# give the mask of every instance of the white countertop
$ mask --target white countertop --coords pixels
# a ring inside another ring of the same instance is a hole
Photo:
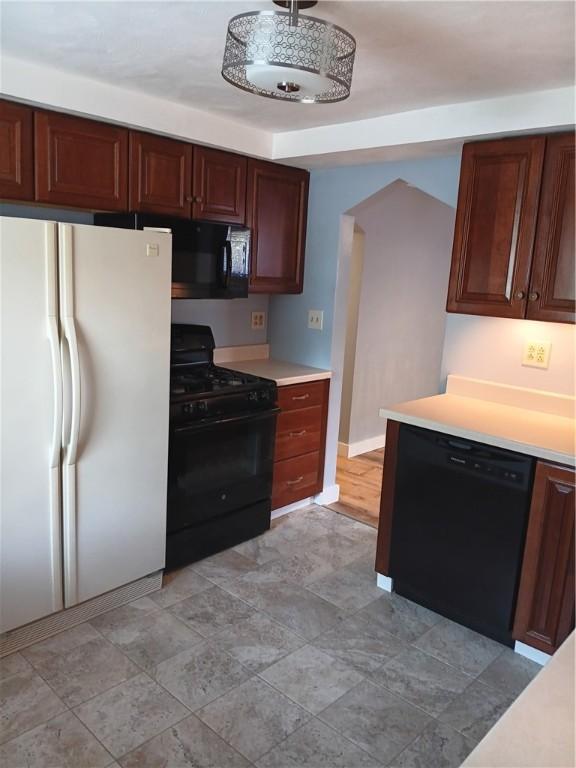
[[[463,763],[463,768],[571,768],[576,765],[575,745],[574,666],[575,640],[572,634]]]
[[[250,360],[236,360],[225,363],[226,367],[234,370],[259,376],[273,380],[279,386],[303,383],[331,378],[330,371],[284,361],[269,359],[252,359]]]
[[[480,399],[480,382],[469,380],[476,386],[466,390],[466,380],[461,377],[449,377],[447,393],[402,403],[379,411],[382,417],[511,450],[559,463],[576,467],[575,448],[575,419],[557,413],[569,413],[570,398],[562,398],[559,404],[557,395],[550,395],[550,413],[542,409],[547,407],[545,396],[549,393],[536,393],[532,390],[520,390],[517,400],[523,407],[495,401],[495,385],[491,384],[486,391],[493,400]],[[506,387],[504,401],[510,401],[510,390],[515,388]],[[458,379],[458,386],[450,386],[450,378]],[[526,393],[533,394],[532,407]],[[467,390],[476,396],[464,396]]]

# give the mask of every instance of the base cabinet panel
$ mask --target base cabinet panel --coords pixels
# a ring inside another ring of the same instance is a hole
[[[324,464],[329,390],[329,379],[279,387],[278,392],[278,404],[281,410],[277,423],[272,500],[273,510],[304,499],[321,492],[323,488]]]
[[[574,627],[575,568],[574,548],[576,486],[576,475],[575,470],[538,461],[537,466],[524,555],[513,635],[515,639],[547,653],[553,653],[567,637]]]

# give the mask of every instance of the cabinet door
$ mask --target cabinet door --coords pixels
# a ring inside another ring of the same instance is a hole
[[[575,133],[548,136],[547,140],[530,289],[527,311],[527,318],[546,321],[576,322],[575,269]]]
[[[127,172],[128,168],[128,130],[98,122],[55,113],[36,111],[35,119],[36,200],[46,203],[98,210],[127,210],[128,196]]]
[[[22,200],[33,200],[34,194],[33,161],[33,111],[28,107],[6,101],[0,99],[0,197],[5,199]]]
[[[514,638],[547,653],[553,653],[574,628],[574,545],[576,482],[575,470],[538,462],[536,471],[528,529],[522,566],[520,585],[513,634]]]
[[[517,318],[523,318],[525,314],[545,142],[544,136],[472,143],[465,145],[463,151],[447,306],[449,312]]]
[[[280,166],[265,162],[250,160],[248,167],[248,223],[252,230],[252,249],[250,283],[250,292],[273,293],[301,293],[303,288],[303,278],[308,186],[308,173],[303,170]]]
[[[230,153],[196,146],[194,150],[194,191],[193,218],[236,224],[244,224],[246,211],[246,184],[247,158]]]
[[[191,183],[193,146],[189,144],[149,134],[137,132],[130,132],[130,189],[129,204],[130,210],[156,213],[163,213],[175,216],[191,217]]]

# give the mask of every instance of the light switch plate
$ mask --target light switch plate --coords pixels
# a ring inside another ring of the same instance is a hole
[[[551,349],[551,342],[530,340],[525,342],[524,351],[522,361],[523,366],[547,369],[549,365],[549,360]]]
[[[251,314],[251,329],[257,331],[261,331],[265,329],[266,323],[266,313],[262,311],[253,311]]]
[[[323,328],[323,310],[309,310],[308,315],[308,328],[321,331]]]

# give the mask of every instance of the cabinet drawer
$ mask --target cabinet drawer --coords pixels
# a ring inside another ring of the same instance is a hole
[[[275,450],[275,460],[277,461],[320,450],[322,433],[322,406],[314,406],[307,408],[282,412],[278,415]]]
[[[304,408],[323,404],[325,388],[325,381],[316,381],[307,383],[280,387],[278,389],[278,404],[282,411]]]
[[[305,455],[276,462],[274,466],[274,473],[272,499],[272,509],[276,509],[320,492],[322,480],[322,471],[320,453],[314,452]]]

